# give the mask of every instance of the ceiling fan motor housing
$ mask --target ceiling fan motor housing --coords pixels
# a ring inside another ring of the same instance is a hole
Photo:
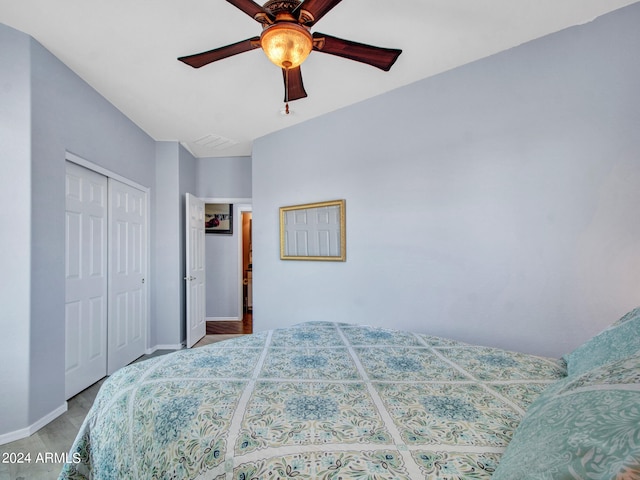
[[[264,9],[271,13],[275,16],[279,13],[286,12],[290,13],[294,11],[302,2],[298,0],[268,0],[263,6]]]

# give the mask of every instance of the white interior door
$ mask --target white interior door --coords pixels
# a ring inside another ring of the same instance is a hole
[[[204,200],[187,193],[186,198],[186,237],[185,241],[186,259],[186,344],[189,349],[206,334],[205,297],[205,237]]]
[[[146,346],[147,314],[148,316],[146,275],[147,269],[147,196],[145,192],[111,178],[109,178],[109,282],[108,329],[108,373],[112,374],[117,369],[128,364],[144,354]]]
[[[66,197],[65,296],[65,398],[70,398],[107,375],[107,194],[107,177],[75,164],[67,162],[65,193]]]

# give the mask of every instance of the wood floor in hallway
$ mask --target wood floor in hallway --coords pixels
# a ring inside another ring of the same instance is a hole
[[[253,324],[252,313],[250,312],[245,314],[243,320],[233,321],[208,321],[206,325],[206,335],[219,334],[249,334],[253,332]]]

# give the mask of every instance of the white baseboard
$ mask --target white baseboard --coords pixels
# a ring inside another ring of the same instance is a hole
[[[206,317],[205,320],[214,322],[217,321],[240,321],[243,319],[240,317]]]
[[[67,411],[68,407],[66,401],[65,403],[26,428],[0,435],[0,445],[19,440],[30,436],[43,427]]]
[[[179,350],[184,348],[184,343],[179,343],[181,344],[161,344],[156,346],[156,350]]]
[[[146,350],[145,353],[146,355],[150,355],[154,353],[155,351],[160,350],[180,350],[184,348],[184,344],[160,344]]]

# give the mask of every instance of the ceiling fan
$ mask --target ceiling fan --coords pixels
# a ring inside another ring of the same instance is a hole
[[[303,85],[300,65],[313,50],[334,55],[364,63],[388,72],[403,50],[377,47],[342,39],[317,32],[311,33],[309,29],[342,0],[268,0],[263,7],[251,0],[226,0],[262,24],[263,31],[261,35],[232,44],[204,52],[178,58],[181,61],[195,68],[241,53],[261,47],[269,59],[282,69],[285,87],[285,103],[308,96]]]

